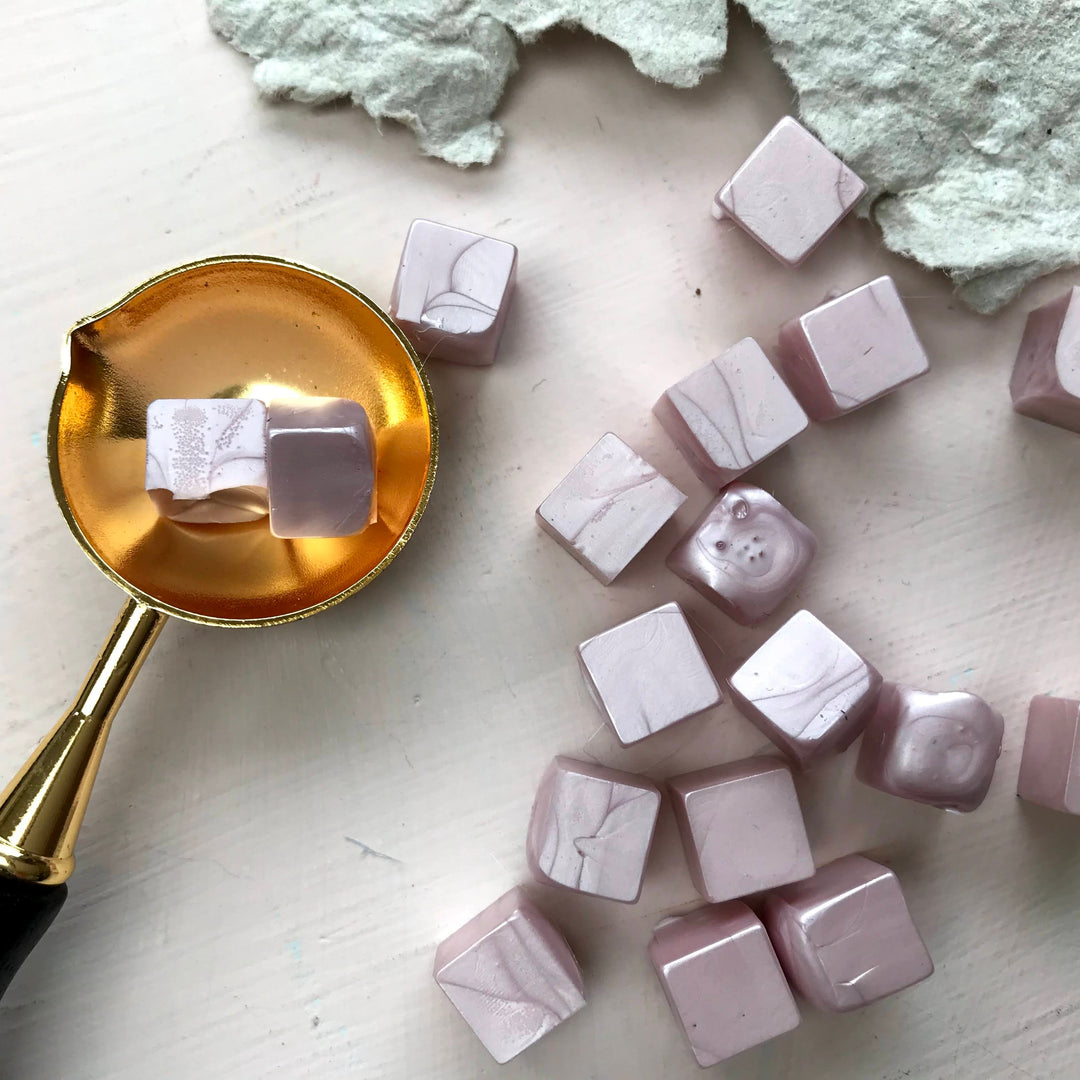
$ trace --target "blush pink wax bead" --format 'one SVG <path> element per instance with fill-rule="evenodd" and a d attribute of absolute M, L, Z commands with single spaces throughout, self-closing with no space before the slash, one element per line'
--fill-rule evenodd
<path fill-rule="evenodd" d="M 858 176 L 792 117 L 784 117 L 778 122 L 729 181 L 716 194 L 713 206 L 714 217 L 729 217 L 781 261 L 790 266 L 797 266 L 856 204 L 866 191 L 866 185 Z"/>
<path fill-rule="evenodd" d="M 725 485 L 786 444 L 808 426 L 807 416 L 757 343 L 748 337 L 665 391 L 654 407 L 655 415 L 700 479 L 715 489 Z"/>
<path fill-rule="evenodd" d="M 582 643 L 578 648 L 580 664 L 587 686 L 621 743 L 627 746 L 723 702 L 723 694 L 679 604 L 671 602 L 621 624 Z"/>
<path fill-rule="evenodd" d="M 865 729 L 858 758 L 857 775 L 862 782 L 886 793 L 950 810 L 970 812 L 979 806 L 987 794 L 1001 749 L 1005 723 L 1001 715 L 980 698 L 967 692 L 930 692 L 888 682 L 882 688 L 873 713 Z"/>
<path fill-rule="evenodd" d="M 777 355 L 783 375 L 810 418 L 826 421 L 858 408 L 929 371 L 929 362 L 891 278 L 885 275 L 825 303 L 798 318 L 786 322 L 781 329 Z"/>
<path fill-rule="evenodd" d="M 745 904 L 736 901 L 700 908 L 684 916 L 667 920 L 656 926 L 648 953 L 673 1013 L 681 1025 L 697 1062 L 705 1068 L 794 1029 L 800 1022 L 799 1012 L 763 925 Z"/>
<path fill-rule="evenodd" d="M 638 898 L 660 806 L 659 788 L 643 777 L 564 757 L 557 757 L 544 773 L 534 803 L 527 837 L 526 854 L 531 872 L 540 882 L 633 904 Z"/>
<path fill-rule="evenodd" d="M 493 1057 L 499 1064 L 509 1061 L 586 1005 L 580 968 L 564 938 L 520 888 L 515 888 L 481 912 L 438 946 L 433 972 L 438 984 Z"/>
<path fill-rule="evenodd" d="M 695 888 L 707 899 L 718 903 L 809 877 L 815 869 L 790 769 L 786 764 L 769 758 L 752 758 L 674 777 L 667 782 Z"/>
<path fill-rule="evenodd" d="M 733 699 L 742 712 L 800 768 L 806 768 L 825 757 L 845 750 L 863 730 L 883 682 L 879 672 L 808 611 L 799 611 L 778 630 L 729 679 Z"/>
<path fill-rule="evenodd" d="M 1040 695 L 1031 701 L 1018 782 L 1018 794 L 1026 800 L 1064 813 L 1080 814 L 1080 701 Z"/>
<path fill-rule="evenodd" d="M 410 227 L 391 295 L 390 314 L 423 357 L 430 356 L 468 365 L 490 365 L 494 360 L 505 322 L 516 274 L 517 250 L 511 243 L 418 218 Z"/>
<path fill-rule="evenodd" d="M 1080 433 L 1080 287 L 1073 287 L 1067 293 L 1048 304 L 1034 310 L 1029 314 L 1010 383 L 1010 391 L 1016 412 Z"/>
<path fill-rule="evenodd" d="M 770 937 L 789 980 L 808 1002 L 825 1011 L 842 1012 L 854 1010 L 918 983 L 933 974 L 933 962 L 911 918 L 897 878 L 889 868 L 855 854 L 826 865 L 811 879 L 781 888 L 766 898 L 764 916 Z"/>
<path fill-rule="evenodd" d="M 608 432 L 595 444 L 536 510 L 539 525 L 605 585 L 610 584 L 685 501 L 686 496 L 614 434 Z"/>
<path fill-rule="evenodd" d="M 817 542 L 810 530 L 773 497 L 754 485 L 738 482 L 724 489 L 669 555 L 666 566 L 743 626 L 756 624 L 775 611 L 800 583 L 816 553 Z"/>

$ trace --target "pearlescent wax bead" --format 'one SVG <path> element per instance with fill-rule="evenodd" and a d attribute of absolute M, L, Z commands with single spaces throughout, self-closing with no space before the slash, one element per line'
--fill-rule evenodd
<path fill-rule="evenodd" d="M 254 399 L 160 399 L 152 402 L 147 411 L 145 487 L 160 515 L 179 521 L 194 523 L 233 523 L 258 519 L 268 513 L 265 414 L 264 402 Z"/>
<path fill-rule="evenodd" d="M 1073 287 L 1061 297 L 1030 312 L 1018 352 L 1010 384 L 1014 408 L 1018 413 L 1080 433 L 1080 287 Z"/>
<path fill-rule="evenodd" d="M 1080 815 L 1080 701 L 1039 694 L 1031 700 L 1018 781 L 1018 794 L 1026 800 L 1060 812 Z"/>
<path fill-rule="evenodd" d="M 666 920 L 657 925 L 647 951 L 673 1013 L 682 1028 L 698 1064 L 705 1068 L 794 1029 L 800 1022 L 799 1012 L 763 925 L 745 904 L 736 901 L 700 908 L 684 916 Z"/>
<path fill-rule="evenodd" d="M 812 532 L 773 497 L 754 485 L 736 482 L 721 492 L 667 558 L 667 567 L 741 625 L 754 625 L 775 611 L 799 585 L 815 555 L 818 545 Z"/>
<path fill-rule="evenodd" d="M 353 400 L 333 398 L 308 398 L 273 402 L 268 410 L 267 431 L 271 534 L 282 539 L 349 536 L 365 529 L 375 518 L 375 446 L 371 427 L 365 409 Z"/>
<path fill-rule="evenodd" d="M 581 670 L 591 694 L 623 745 L 631 744 L 721 703 L 724 697 L 679 604 L 671 602 L 621 624 L 582 643 L 578 648 Z"/>
<path fill-rule="evenodd" d="M 916 984 L 934 973 L 933 962 L 911 918 L 896 875 L 889 868 L 854 854 L 824 866 L 810 879 L 781 888 L 765 899 L 764 917 L 768 932 L 788 979 L 807 1001 L 821 1009 L 834 1012 L 849 1012 Z"/>
<path fill-rule="evenodd" d="M 1002 745 L 1004 726 L 1003 716 L 974 694 L 959 692 L 929 692 L 894 683 L 885 683 L 863 734 L 857 766 L 857 777 L 864 783 L 892 795 L 955 811 L 972 811 L 981 804 L 989 788 Z"/>
<path fill-rule="evenodd" d="M 610 584 L 683 503 L 687 497 L 613 433 L 607 433 L 595 444 L 536 510 L 539 525 L 605 585 Z"/>
<path fill-rule="evenodd" d="M 580 969 L 565 939 L 521 889 L 515 887 L 438 945 L 434 967 L 435 980 L 492 1056 L 500 1064 L 509 1061 L 585 1006 L 584 989 Z"/>
<path fill-rule="evenodd" d="M 489 365 L 493 363 L 506 319 L 516 275 L 517 249 L 513 244 L 457 228 L 418 218 L 410 227 L 391 295 L 390 314 L 424 359 L 429 356 L 467 365 Z"/>
<path fill-rule="evenodd" d="M 741 711 L 799 767 L 805 769 L 828 756 L 844 751 L 862 731 L 882 685 L 881 674 L 808 611 L 799 611 L 780 628 L 729 679 L 734 701 Z"/>
<path fill-rule="evenodd" d="M 752 758 L 673 777 L 667 781 L 692 878 L 700 894 L 712 902 L 725 901 L 809 877 L 814 873 L 814 864 L 791 772 L 787 765 L 771 758 Z"/>
<path fill-rule="evenodd" d="M 660 806 L 659 788 L 643 777 L 559 756 L 550 764 L 541 781 L 532 810 L 526 845 L 527 861 L 532 873 L 540 882 L 633 904 L 638 898 Z"/>
<path fill-rule="evenodd" d="M 827 302 L 782 325 L 777 354 L 782 374 L 809 416 L 816 420 L 829 420 L 858 408 L 929 371 L 928 360 L 891 278 L 885 275 Z"/>
<path fill-rule="evenodd" d="M 655 415 L 700 479 L 715 489 L 723 486 L 789 442 L 808 426 L 807 416 L 758 344 L 748 337 L 668 389 L 653 407 Z"/>
<path fill-rule="evenodd" d="M 787 266 L 797 266 L 858 202 L 867 189 L 863 181 L 797 121 L 788 116 L 780 120 L 714 198 L 713 217 L 731 219 Z"/>

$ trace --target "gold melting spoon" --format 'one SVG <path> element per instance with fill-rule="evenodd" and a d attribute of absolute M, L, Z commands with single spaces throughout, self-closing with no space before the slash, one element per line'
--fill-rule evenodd
<path fill-rule="evenodd" d="M 60 908 L 74 864 L 73 850 L 113 717 L 169 615 L 213 626 L 256 627 L 288 622 L 326 609 L 361 589 L 385 568 L 407 542 L 428 501 L 437 463 L 437 424 L 430 388 L 411 345 L 383 312 L 355 289 L 327 275 L 283 260 L 245 256 L 207 259 L 170 270 L 135 289 L 115 305 L 77 324 L 69 333 L 49 425 L 49 464 L 55 496 L 73 535 L 96 565 L 129 596 L 77 699 L 0 796 L 0 994 Z M 188 525 L 160 518 L 144 489 L 146 408 L 156 398 L 263 397 L 350 397 L 365 406 L 374 431 L 378 457 L 378 521 L 362 533 L 344 538 L 285 541 L 272 537 L 265 521 L 225 526 Z"/>

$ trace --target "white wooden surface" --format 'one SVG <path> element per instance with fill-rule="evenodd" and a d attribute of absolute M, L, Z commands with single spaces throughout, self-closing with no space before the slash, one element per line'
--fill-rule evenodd
<path fill-rule="evenodd" d="M 429 515 L 399 563 L 357 599 L 308 623 L 244 634 L 172 623 L 120 715 L 83 831 L 70 903 L 0 1004 L 0 1073 L 23 1080 L 168 1077 L 477 1078 L 697 1077 L 642 951 L 655 920 L 694 899 L 670 816 L 664 815 L 642 900 L 632 908 L 534 889 L 581 955 L 592 999 L 582 1015 L 499 1072 L 430 980 L 434 943 L 525 874 L 523 838 L 533 785 L 551 754 L 567 751 L 662 776 L 760 749 L 763 741 L 729 706 L 624 752 L 601 726 L 574 665 L 576 641 L 673 597 L 702 619 L 731 665 L 768 631 L 739 631 L 663 569 L 663 554 L 707 498 L 648 413 L 664 386 L 747 333 L 769 343 L 781 319 L 884 271 L 895 275 L 933 360 L 932 374 L 881 404 L 807 434 L 755 475 L 818 532 L 822 552 L 800 599 L 894 678 L 983 693 L 1008 716 L 1006 746 L 988 803 L 972 817 L 950 816 L 882 796 L 852 782 L 850 757 L 801 784 L 817 860 L 854 850 L 877 852 L 898 870 L 939 969 L 927 984 L 855 1015 L 807 1015 L 797 1031 L 716 1071 L 735 1080 L 1057 1079 L 1079 1074 L 1080 822 L 1023 806 L 1013 796 L 1027 700 L 1036 691 L 1080 695 L 1077 558 L 1080 439 L 1012 415 L 1005 383 L 1025 311 L 1078 277 L 1043 281 L 997 319 L 976 318 L 953 302 L 946 281 L 880 251 L 872 226 L 850 221 L 798 272 L 790 272 L 707 214 L 710 194 L 792 101 L 755 31 L 737 20 L 727 70 L 696 92 L 673 92 L 642 79 L 613 47 L 560 33 L 527 54 L 501 115 L 512 136 L 496 168 L 463 173 L 418 156 L 409 137 L 345 108 L 314 111 L 255 100 L 247 63 L 210 35 L 199 4 L 45 0 L 0 12 L 0 357 L 2 773 L 13 771 L 73 693 L 121 599 L 76 548 L 50 498 L 42 436 L 65 326 L 156 270 L 202 255 L 246 250 L 282 255 L 330 270 L 385 301 L 408 220 L 421 214 L 506 238 L 521 246 L 520 287 L 498 365 L 488 372 L 431 366 L 445 433 L 443 464 Z M 603 430 L 616 430 L 692 494 L 676 522 L 612 588 L 603 589 L 533 526 L 532 508 Z"/>

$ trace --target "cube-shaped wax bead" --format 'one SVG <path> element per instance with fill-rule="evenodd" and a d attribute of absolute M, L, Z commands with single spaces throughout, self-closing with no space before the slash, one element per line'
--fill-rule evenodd
<path fill-rule="evenodd" d="M 786 764 L 771 758 L 752 758 L 673 777 L 667 782 L 695 888 L 707 899 L 714 902 L 725 901 L 809 877 L 814 873 L 814 864 L 791 772 Z"/>
<path fill-rule="evenodd" d="M 1061 297 L 1030 312 L 1019 348 L 1010 384 L 1014 408 L 1018 413 L 1080 433 L 1080 287 L 1074 286 Z"/>
<path fill-rule="evenodd" d="M 862 736 L 856 774 L 862 782 L 887 793 L 949 810 L 968 811 L 976 809 L 986 797 L 1001 750 L 1004 728 L 1003 717 L 981 698 L 966 692 L 928 692 L 899 684 L 885 683 Z"/>
<path fill-rule="evenodd" d="M 536 510 L 539 525 L 605 585 L 610 584 L 684 502 L 686 496 L 614 434 L 608 432 L 595 444 Z"/>
<path fill-rule="evenodd" d="M 649 956 L 673 1013 L 682 1028 L 697 1062 L 706 1068 L 797 1027 L 801 1017 L 763 925 L 744 903 L 733 901 L 720 905 L 704 907 L 677 918 L 668 919 L 657 926 L 649 946 Z"/>
<path fill-rule="evenodd" d="M 800 768 L 807 768 L 827 756 L 844 751 L 861 732 L 870 714 L 883 681 L 879 672 L 808 611 L 798 611 L 755 652 L 731 677 L 730 685 L 736 706 Z"/>
<path fill-rule="evenodd" d="M 771 495 L 754 485 L 738 482 L 727 487 L 707 509 L 667 558 L 667 567 L 743 626 L 756 624 L 775 611 L 799 585 L 815 555 L 818 546 L 812 532 Z"/>
<path fill-rule="evenodd" d="M 543 776 L 533 806 L 527 838 L 526 853 L 531 872 L 540 882 L 633 904 L 638 898 L 660 806 L 660 791 L 651 781 L 639 776 L 560 756 L 554 759 Z"/>
<path fill-rule="evenodd" d="M 1018 781 L 1018 794 L 1026 800 L 1064 813 L 1080 814 L 1080 701 L 1043 695 L 1038 695 L 1031 701 Z"/>
<path fill-rule="evenodd" d="M 891 278 L 885 275 L 826 302 L 781 327 L 777 356 L 782 372 L 806 412 L 815 420 L 831 419 L 865 405 L 928 371 L 929 362 Z"/>
<path fill-rule="evenodd" d="M 467 365 L 490 365 L 494 360 L 507 315 L 516 274 L 517 248 L 508 242 L 418 218 L 409 229 L 391 296 L 390 314 L 423 358 L 433 357 Z"/>
<path fill-rule="evenodd" d="M 796 267 L 856 204 L 866 191 L 866 185 L 858 176 L 792 117 L 784 117 L 776 124 L 729 181 L 715 194 L 712 212 L 716 218 L 730 218 L 782 262 Z"/>
<path fill-rule="evenodd" d="M 230 523 L 254 520 L 267 514 L 266 410 L 262 401 L 254 399 L 161 399 L 153 401 L 147 409 L 145 486 L 160 515 L 176 520 L 195 523 Z"/>
<path fill-rule="evenodd" d="M 769 935 L 789 980 L 808 1002 L 823 1010 L 846 1013 L 918 983 L 933 973 L 933 962 L 911 918 L 897 878 L 890 869 L 857 854 L 825 865 L 810 879 L 781 888 L 766 898 L 764 917 Z"/>
<path fill-rule="evenodd" d="M 591 694 L 623 746 L 631 744 L 723 702 L 723 694 L 680 606 L 672 601 L 621 624 L 582 643 L 578 648 L 581 670 Z"/>
<path fill-rule="evenodd" d="M 352 400 L 332 398 L 309 398 L 272 402 L 268 412 L 267 433 L 271 533 L 280 538 L 344 537 L 361 531 L 376 519 L 375 490 L 376 467 L 374 435 L 364 407 Z"/>
<path fill-rule="evenodd" d="M 437 946 L 434 968 L 435 980 L 498 1064 L 509 1061 L 585 1006 L 583 982 L 578 964 L 564 938 L 520 888 L 514 888 Z"/>

